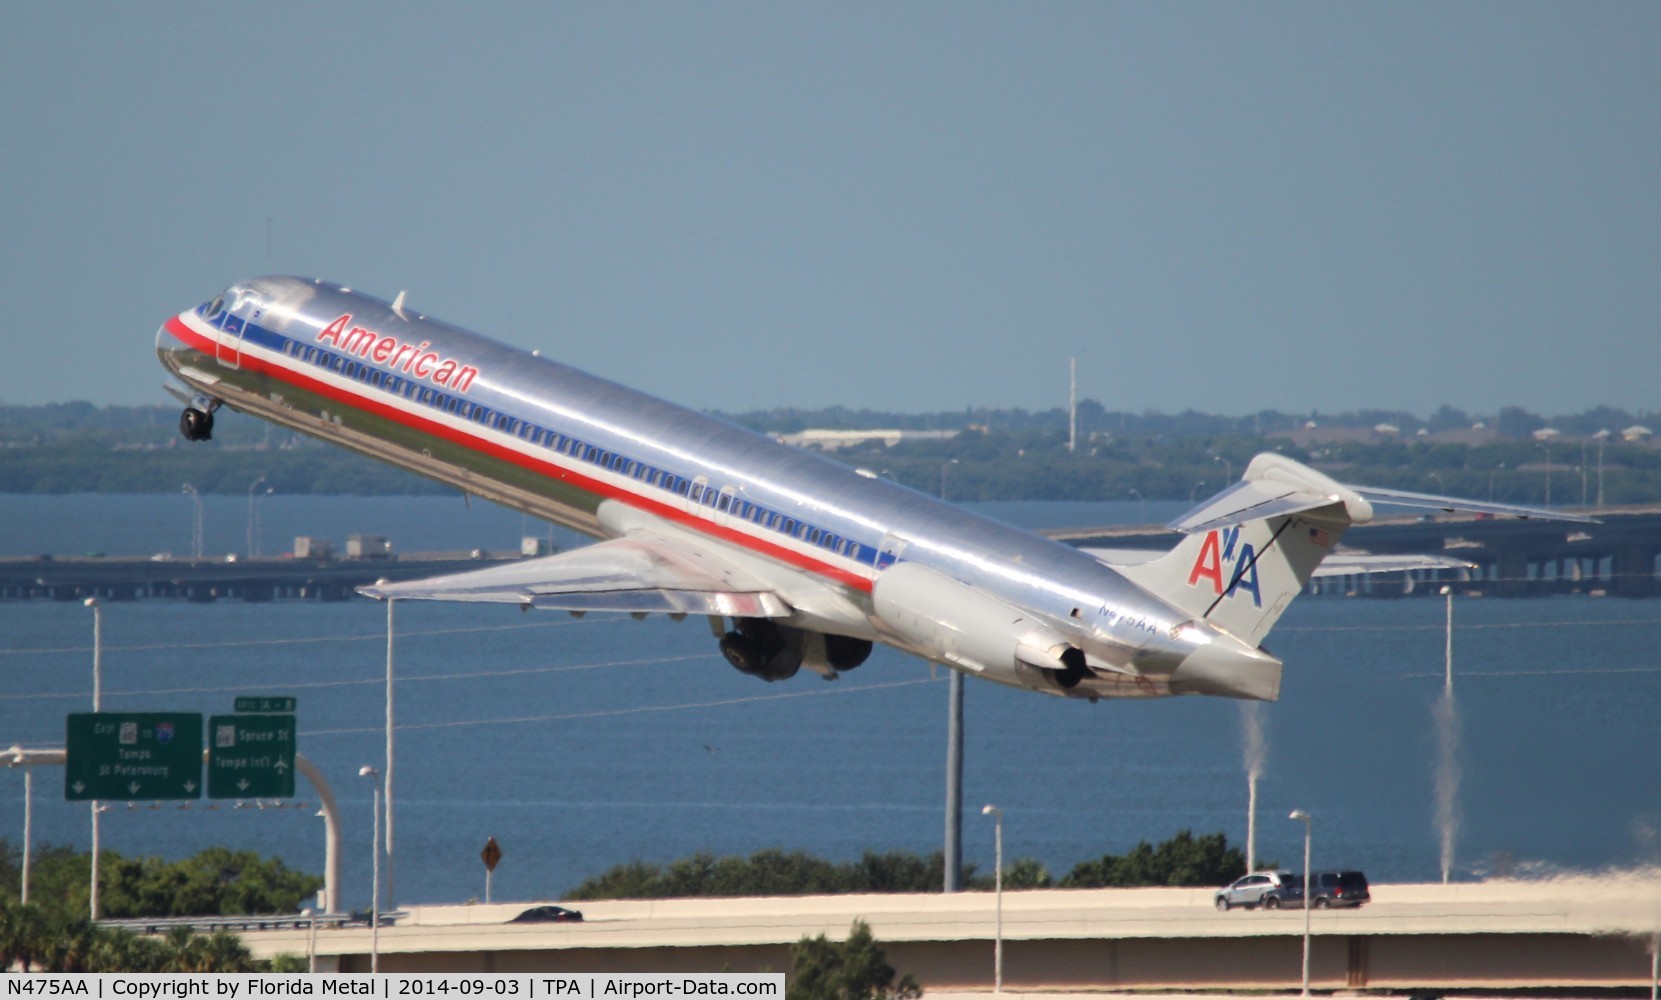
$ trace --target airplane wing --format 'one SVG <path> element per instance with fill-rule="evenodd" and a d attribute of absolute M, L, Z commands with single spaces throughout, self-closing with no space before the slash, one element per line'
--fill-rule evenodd
<path fill-rule="evenodd" d="M 1395 572 L 1422 569 L 1473 569 L 1477 564 L 1451 557 L 1431 555 L 1386 555 L 1338 552 L 1328 556 L 1312 573 L 1315 578 Z M 1099 561 L 1116 568 L 1147 563 L 1165 554 L 1160 550 L 1092 547 L 1080 549 Z"/>
<path fill-rule="evenodd" d="M 381 583 L 357 588 L 359 593 L 378 599 L 405 599 L 503 603 L 545 609 L 606 612 L 688 614 L 750 618 L 785 617 L 790 608 L 775 593 L 713 553 L 681 541 L 642 531 L 563 553 L 480 570 L 397 583 Z"/>

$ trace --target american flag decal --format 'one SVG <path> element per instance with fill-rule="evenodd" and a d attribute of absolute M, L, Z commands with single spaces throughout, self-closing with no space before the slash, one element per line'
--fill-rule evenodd
<path fill-rule="evenodd" d="M 1311 541 L 1320 546 L 1325 547 L 1330 545 L 1330 539 L 1328 533 L 1324 530 L 1316 528 L 1309 528 L 1309 536 Z"/>

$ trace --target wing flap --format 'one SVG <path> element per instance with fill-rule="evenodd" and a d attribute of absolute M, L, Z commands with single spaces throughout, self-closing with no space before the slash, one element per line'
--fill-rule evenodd
<path fill-rule="evenodd" d="M 709 551 L 676 540 L 641 532 L 563 553 L 469 572 L 395 583 L 379 583 L 357 589 L 369 598 L 501 603 L 556 610 L 715 615 L 743 617 L 785 617 L 791 610 L 776 594 Z"/>

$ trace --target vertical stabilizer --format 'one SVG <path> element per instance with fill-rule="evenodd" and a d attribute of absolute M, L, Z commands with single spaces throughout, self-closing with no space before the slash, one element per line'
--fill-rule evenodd
<path fill-rule="evenodd" d="M 1208 501 L 1170 526 L 1189 535 L 1170 552 L 1152 561 L 1121 568 L 1130 580 L 1166 601 L 1256 647 L 1351 525 L 1371 520 L 1372 507 L 1355 492 L 1312 469 L 1279 455 L 1263 454 L 1253 460 L 1238 484 Z"/>

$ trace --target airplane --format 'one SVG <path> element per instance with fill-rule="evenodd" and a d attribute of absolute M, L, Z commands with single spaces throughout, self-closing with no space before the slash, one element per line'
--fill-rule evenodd
<path fill-rule="evenodd" d="M 222 405 L 376 458 L 601 540 L 566 552 L 458 574 L 358 588 L 373 599 L 495 602 L 530 609 L 704 617 L 733 668 L 766 681 L 786 680 L 804 667 L 830 680 L 863 664 L 878 642 L 986 680 L 1045 694 L 1084 699 L 1202 695 L 1273 701 L 1279 696 L 1283 666 L 1261 643 L 1351 526 L 1372 520 L 1374 503 L 1585 521 L 1561 512 L 1346 485 L 1275 452 L 1259 454 L 1234 484 L 1170 525 L 1187 536 L 1163 555 L 1086 552 L 971 512 L 855 468 L 417 313 L 402 292 L 391 302 L 318 279 L 272 275 L 246 280 L 166 321 L 157 332 L 158 359 L 179 383 L 168 390 L 185 404 L 179 430 L 190 441 L 208 440 Z"/>

